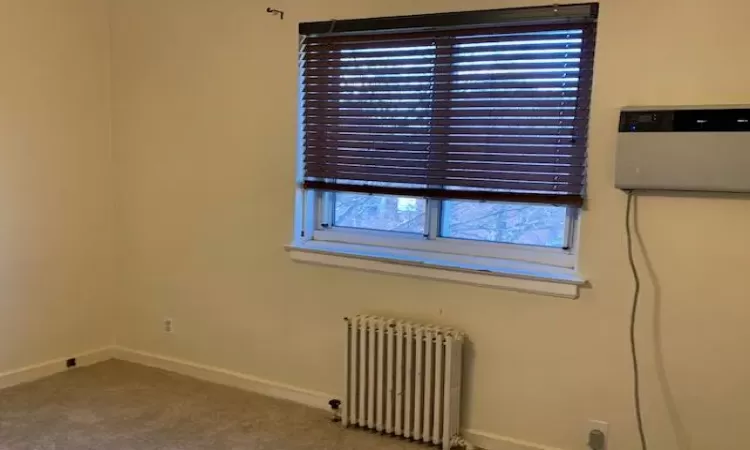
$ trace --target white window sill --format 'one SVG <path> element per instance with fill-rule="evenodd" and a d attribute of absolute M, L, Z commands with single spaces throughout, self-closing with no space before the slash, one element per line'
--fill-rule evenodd
<path fill-rule="evenodd" d="M 381 273 L 441 280 L 568 298 L 578 298 L 579 288 L 586 283 L 574 270 L 532 263 L 484 258 L 472 258 L 468 261 L 457 261 L 448 255 L 389 248 L 327 242 L 306 241 L 294 243 L 286 247 L 294 261 Z"/>

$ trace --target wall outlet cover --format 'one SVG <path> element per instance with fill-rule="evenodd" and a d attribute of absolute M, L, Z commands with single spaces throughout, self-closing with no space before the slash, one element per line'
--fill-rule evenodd
<path fill-rule="evenodd" d="M 586 442 L 585 450 L 607 450 L 609 438 L 609 424 L 606 422 L 598 420 L 588 420 L 585 436 Z M 593 443 L 595 446 L 591 447 Z"/>

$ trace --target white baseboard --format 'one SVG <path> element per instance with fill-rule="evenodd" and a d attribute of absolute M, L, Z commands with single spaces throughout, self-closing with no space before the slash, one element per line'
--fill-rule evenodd
<path fill-rule="evenodd" d="M 462 436 L 478 448 L 486 450 L 562 450 L 558 448 L 542 445 L 508 437 L 471 429 L 462 430 Z"/>
<path fill-rule="evenodd" d="M 0 373 L 0 389 L 4 389 L 10 387 L 20 384 L 29 382 L 69 370 L 66 366 L 67 359 L 72 358 L 76 358 L 76 367 L 82 367 L 104 361 L 113 358 L 111 346 L 100 349 L 78 353 L 74 353 L 67 357 L 59 358 L 14 370 Z"/>
<path fill-rule="evenodd" d="M 286 400 L 312 407 L 325 410 L 329 410 L 328 401 L 337 396 L 320 392 L 308 390 L 225 369 L 200 364 L 170 357 L 143 352 L 121 347 L 113 347 L 114 358 L 139 364 L 162 369 L 207 381 L 258 393 L 267 396 Z"/>
<path fill-rule="evenodd" d="M 282 399 L 324 410 L 329 410 L 328 400 L 338 397 L 336 395 L 313 391 L 272 381 L 241 373 L 160 355 L 144 352 L 122 347 L 112 347 L 112 354 L 114 358 L 178 373 L 195 378 L 258 393 L 264 395 Z M 491 450 L 562 450 L 557 448 L 536 444 L 477 430 L 468 429 L 463 431 L 463 437 L 480 449 Z"/>

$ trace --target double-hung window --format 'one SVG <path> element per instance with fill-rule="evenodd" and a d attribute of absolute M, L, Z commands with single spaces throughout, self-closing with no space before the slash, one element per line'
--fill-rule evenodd
<path fill-rule="evenodd" d="M 577 218 L 584 201 L 588 118 L 592 80 L 597 4 L 577 5 L 301 24 L 301 149 L 296 240 L 299 245 L 357 255 L 447 266 L 489 272 L 514 260 L 523 266 L 522 273 L 533 273 L 533 265 L 572 270 L 575 265 Z"/>

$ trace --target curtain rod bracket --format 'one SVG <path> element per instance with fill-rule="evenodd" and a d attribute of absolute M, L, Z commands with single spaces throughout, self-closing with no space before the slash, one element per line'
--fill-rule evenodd
<path fill-rule="evenodd" d="M 284 11 L 283 11 L 269 7 L 266 10 L 267 13 L 277 16 L 282 20 L 284 19 Z"/>

